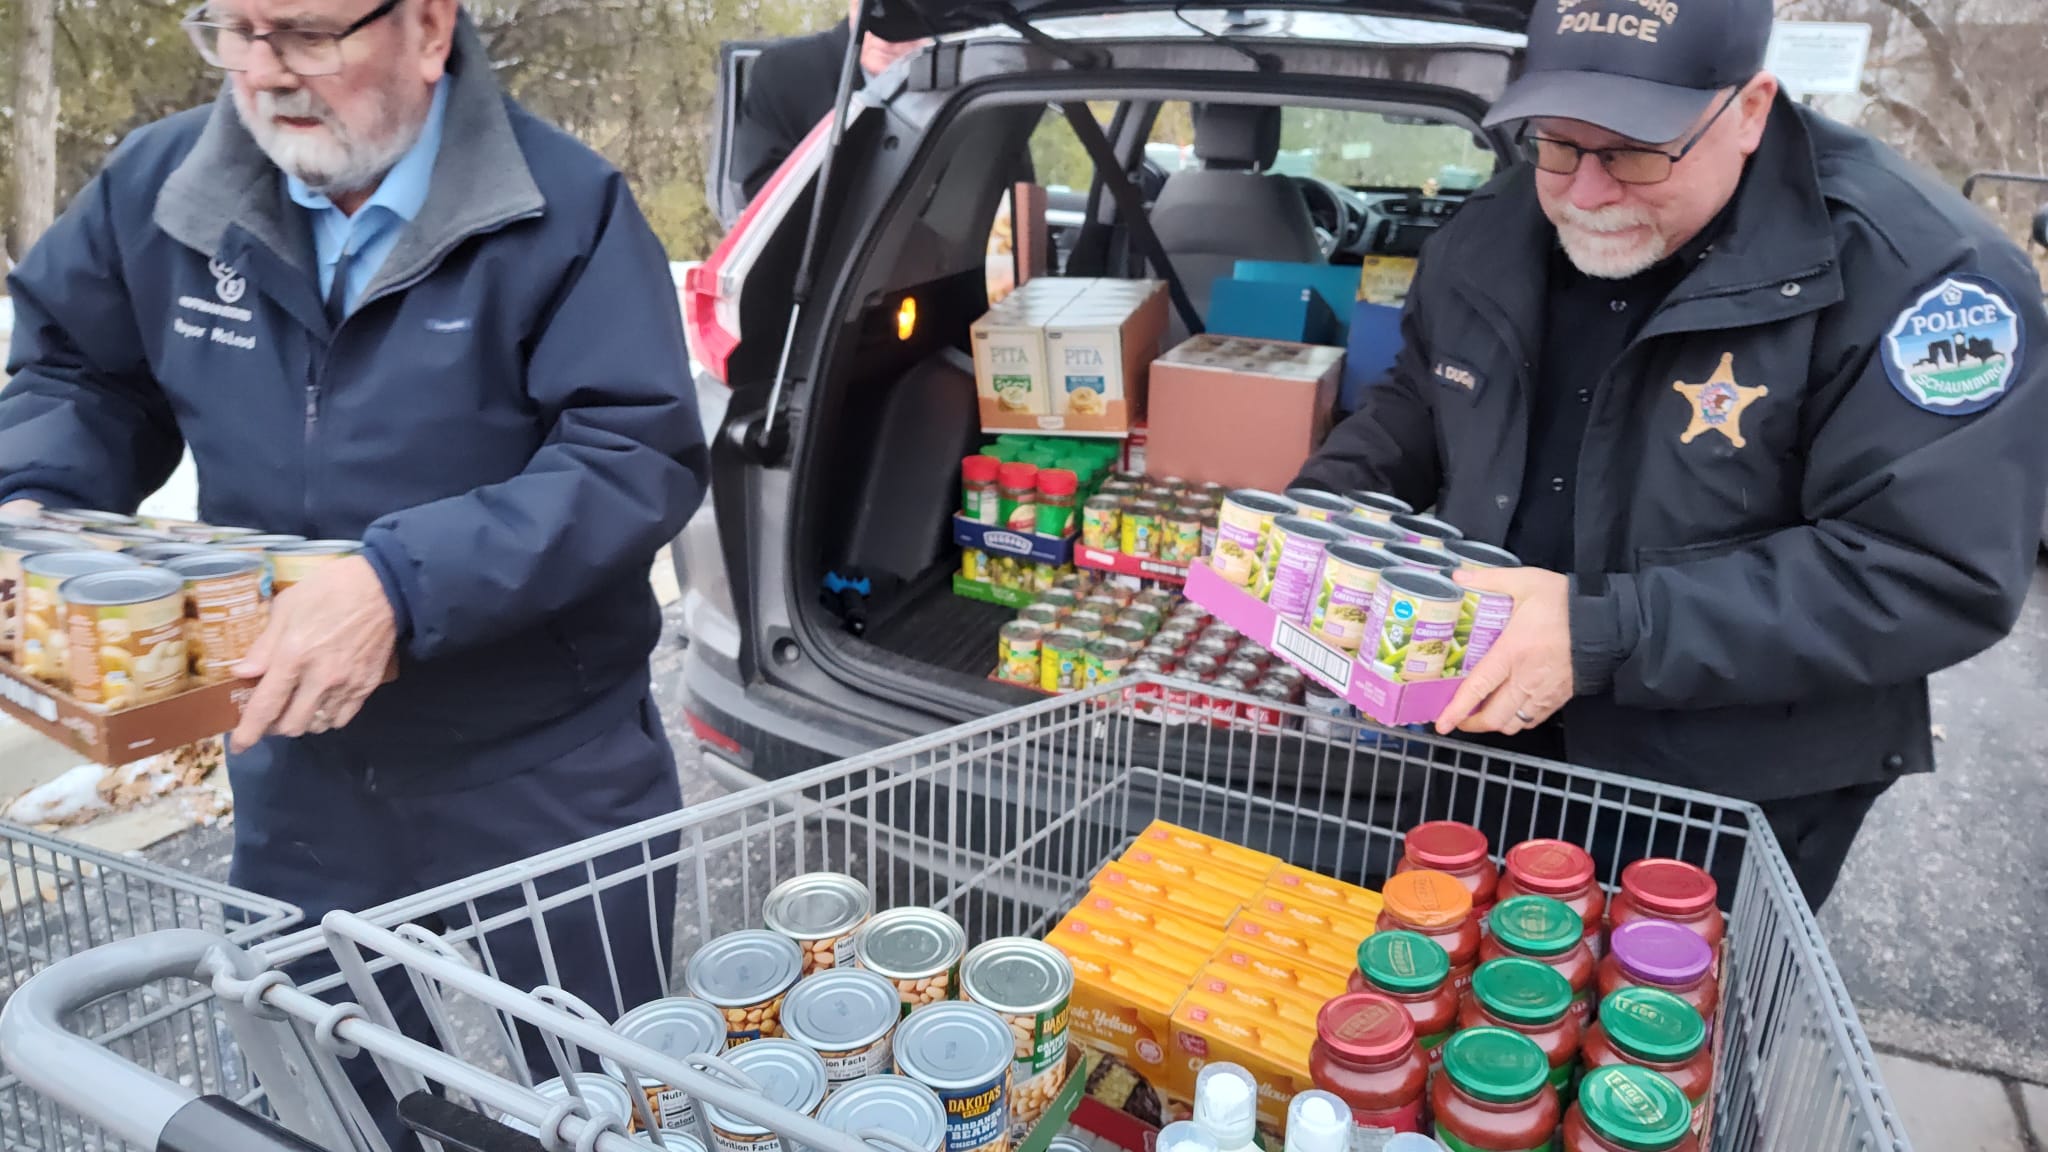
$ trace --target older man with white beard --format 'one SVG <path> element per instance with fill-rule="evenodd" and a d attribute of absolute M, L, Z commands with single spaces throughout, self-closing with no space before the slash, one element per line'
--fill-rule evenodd
<path fill-rule="evenodd" d="M 620 174 L 590 150 L 524 111 L 498 88 L 481 42 L 454 0 L 211 0 L 185 22 L 199 55 L 229 76 L 219 101 L 136 130 L 13 273 L 12 381 L 0 402 L 0 502 L 132 511 L 192 450 L 205 521 L 363 545 L 275 598 L 267 629 L 235 672 L 255 682 L 228 761 L 237 804 L 233 882 L 300 905 L 313 922 L 331 908 L 361 909 L 679 808 L 679 782 L 646 667 L 660 624 L 646 572 L 701 499 L 707 464 L 667 260 Z M 493 935 L 493 964 L 515 984 L 562 983 L 610 1016 L 663 992 L 671 908 L 637 881 L 549 914 L 553 966 L 543 968 L 531 929 Z"/>
<path fill-rule="evenodd" d="M 1535 6 L 1524 71 L 1489 113 L 1488 124 L 1519 124 L 1528 160 L 1481 189 L 1425 248 L 1404 316 L 1405 347 L 1394 370 L 1302 469 L 1300 485 L 1387 491 L 1518 555 L 1524 567 L 1459 573 L 1462 584 L 1514 597 L 1513 621 L 1436 722 L 1520 751 L 1760 802 L 1812 904 L 1824 901 L 1869 806 L 1901 774 L 1933 770 L 1926 677 L 1991 645 L 2012 627 L 2033 571 L 2048 460 L 2039 439 L 2048 411 L 2048 327 L 2035 274 L 2023 256 L 1960 198 L 1870 138 L 1789 102 L 1762 66 L 1773 15 L 1770 0 L 1564 0 Z M 1516 835 L 1612 836 L 1616 828 L 1565 828 L 1555 811 L 1460 811 Z M 1673 850 L 1634 827 L 1622 854 Z"/>

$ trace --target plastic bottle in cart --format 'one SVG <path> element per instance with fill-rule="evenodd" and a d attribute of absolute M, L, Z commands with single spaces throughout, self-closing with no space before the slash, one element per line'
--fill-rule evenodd
<path fill-rule="evenodd" d="M 1339 1097 L 1327 1091 L 1312 1089 L 1297 1093 L 1288 1106 L 1284 1152 L 1352 1152 L 1354 1134 L 1348 1105 Z M 1384 1145 L 1371 1151 L 1382 1152 Z"/>
<path fill-rule="evenodd" d="M 1606 896 L 1595 880 L 1595 867 L 1590 855 L 1577 845 L 1554 839 L 1534 839 L 1515 844 L 1504 855 L 1504 865 L 1496 893 L 1497 900 L 1528 894 L 1548 896 L 1566 904 L 1580 915 L 1588 945 L 1596 959 L 1604 954 L 1604 919 Z"/>
<path fill-rule="evenodd" d="M 961 514 L 970 521 L 993 526 L 1000 522 L 1000 491 L 998 478 L 1003 462 L 990 455 L 971 455 L 962 460 L 962 489 Z"/>
<path fill-rule="evenodd" d="M 1215 1144 L 1216 1152 L 1260 1152 L 1257 1133 L 1258 1086 L 1252 1075 L 1240 1065 L 1224 1062 L 1208 1063 L 1198 1074 L 1192 1113 L 1194 1122 Z"/>
<path fill-rule="evenodd" d="M 1162 1128 L 1156 1141 L 1156 1152 L 1221 1152 L 1214 1138 L 1198 1124 L 1188 1121 L 1176 1121 Z"/>

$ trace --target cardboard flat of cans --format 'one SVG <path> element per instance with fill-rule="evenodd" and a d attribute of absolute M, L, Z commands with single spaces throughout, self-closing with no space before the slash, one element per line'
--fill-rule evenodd
<path fill-rule="evenodd" d="M 1161 281 L 1041 277 L 1027 282 L 974 323 L 970 331 L 983 431 L 1023 431 L 1122 437 L 1143 415 L 1149 366 L 1156 357 L 1167 326 L 1167 295 Z"/>

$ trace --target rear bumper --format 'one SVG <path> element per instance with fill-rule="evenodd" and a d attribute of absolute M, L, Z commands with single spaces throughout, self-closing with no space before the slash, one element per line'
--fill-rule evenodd
<path fill-rule="evenodd" d="M 740 680 L 737 662 L 704 644 L 693 642 L 685 656 L 683 669 L 689 719 L 704 748 L 749 774 L 762 779 L 779 779 L 826 763 L 866 753 L 914 734 L 866 723 L 845 712 L 822 707 L 808 699 L 770 685 L 745 686 Z"/>

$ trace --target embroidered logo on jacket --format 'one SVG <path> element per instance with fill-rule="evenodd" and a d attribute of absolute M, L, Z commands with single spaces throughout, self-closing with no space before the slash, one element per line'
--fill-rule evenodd
<path fill-rule="evenodd" d="M 1692 410 L 1690 421 L 1679 437 L 1680 444 L 1689 444 L 1708 431 L 1718 432 L 1738 449 L 1747 444 L 1740 430 L 1741 416 L 1750 404 L 1768 395 L 1768 388 L 1763 386 L 1747 387 L 1740 385 L 1733 374 L 1733 354 L 1724 352 L 1718 366 L 1708 380 L 1699 384 L 1690 384 L 1680 381 L 1674 382 L 1673 389 L 1686 398 Z"/>
<path fill-rule="evenodd" d="M 224 264 L 217 259 L 209 260 L 209 271 L 216 281 L 215 293 L 221 302 L 227 304 L 234 304 L 242 298 L 246 290 L 246 279 L 230 266 Z"/>
<path fill-rule="evenodd" d="M 1950 276 L 1924 293 L 1898 317 L 1884 340 L 1883 354 L 1886 370 L 1896 389 L 1918 408 L 1946 415 L 1964 415 L 1987 409 L 2005 393 L 2020 364 L 2022 336 L 2018 315 L 2001 289 L 1985 280 Z"/>

